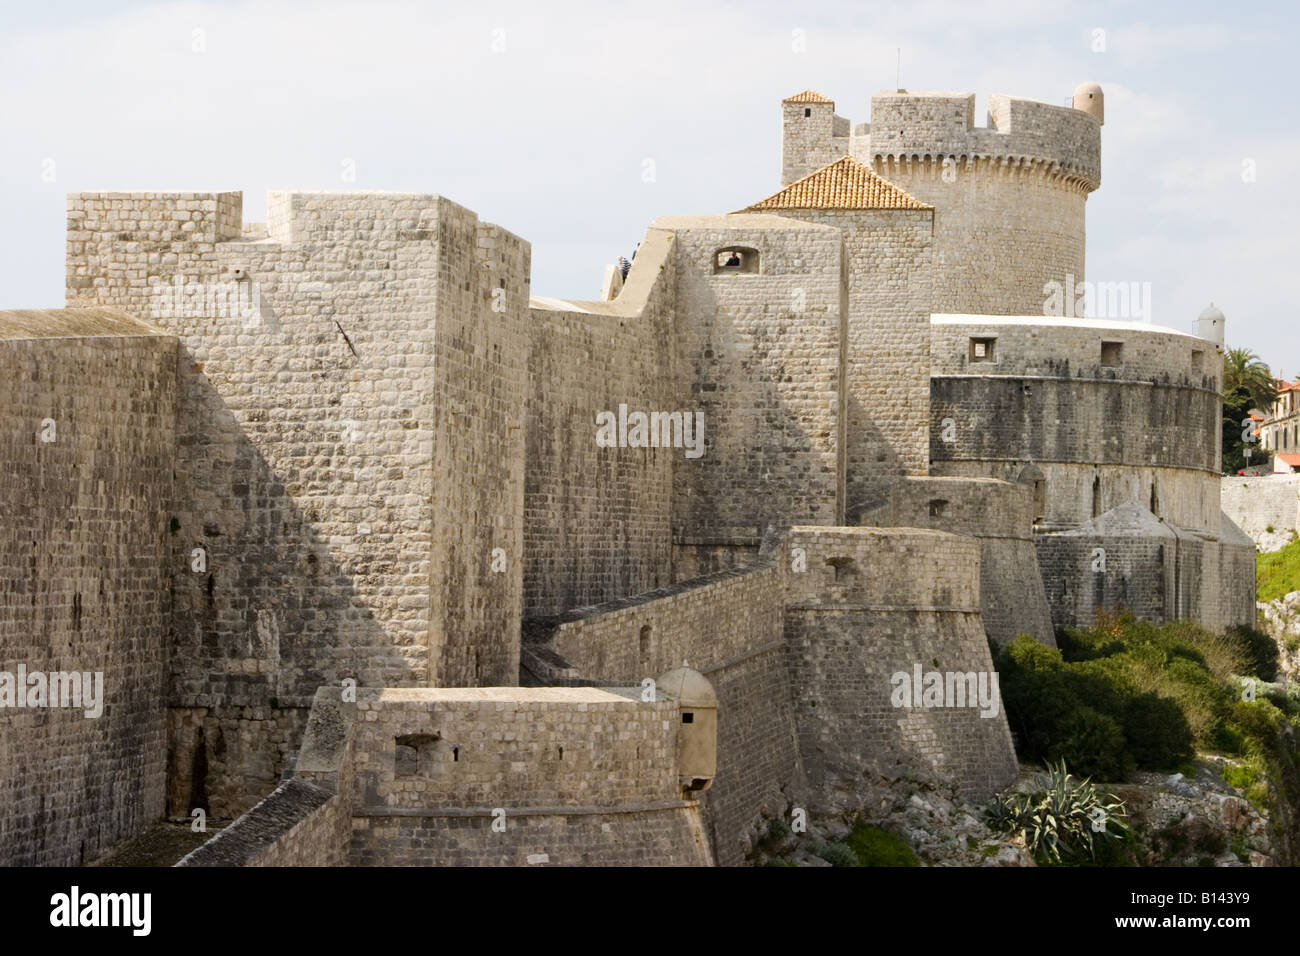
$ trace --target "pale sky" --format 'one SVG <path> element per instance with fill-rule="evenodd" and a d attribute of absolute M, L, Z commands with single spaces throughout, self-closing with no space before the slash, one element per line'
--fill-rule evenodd
<path fill-rule="evenodd" d="M 595 298 L 606 263 L 631 251 L 655 216 L 731 212 L 771 193 L 780 185 L 780 99 L 808 87 L 833 98 L 839 115 L 866 123 L 872 93 L 893 88 L 899 47 L 903 88 L 976 92 L 979 124 L 989 91 L 1062 104 L 1081 81 L 1099 81 L 1106 95 L 1102 187 L 1087 200 L 1089 280 L 1152 283 L 1152 321 L 1190 332 L 1196 315 L 1211 299 L 1226 313 L 1228 345 L 1250 347 L 1286 377 L 1300 377 L 1300 333 L 1293 290 L 1300 204 L 1289 169 L 1300 150 L 1294 73 L 1299 17 L 1290 3 L 1080 3 L 1028 0 L 868 3 L 574 2 L 553 13 L 536 3 L 307 0 L 199 3 L 68 2 L 4 3 L 0 17 L 0 309 L 63 305 L 64 194 L 84 190 L 243 190 L 246 221 L 264 221 L 266 189 L 381 189 L 440 193 L 532 242 L 534 295 Z M 647 159 L 653 162 L 654 182 L 642 181 Z"/>

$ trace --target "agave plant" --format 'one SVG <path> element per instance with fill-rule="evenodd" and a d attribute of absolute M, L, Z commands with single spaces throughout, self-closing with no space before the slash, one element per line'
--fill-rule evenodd
<path fill-rule="evenodd" d="M 1043 789 L 1032 794 L 1014 793 L 997 797 L 986 812 L 986 819 L 995 830 L 1023 833 L 1027 846 L 1037 859 L 1055 863 L 1086 857 L 1095 859 L 1097 839 L 1121 839 L 1129 829 L 1123 818 L 1128 814 L 1122 802 L 1112 794 L 1102 794 L 1087 778 L 1080 780 L 1069 774 L 1062 759 L 1055 765 L 1048 763 Z"/>

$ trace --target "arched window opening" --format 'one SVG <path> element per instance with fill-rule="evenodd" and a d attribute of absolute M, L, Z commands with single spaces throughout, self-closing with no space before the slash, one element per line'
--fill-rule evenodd
<path fill-rule="evenodd" d="M 733 246 L 720 249 L 714 254 L 713 271 L 714 275 L 733 274 L 760 274 L 760 255 L 758 250 L 749 247 Z"/>
<path fill-rule="evenodd" d="M 1022 468 L 1017 477 L 1017 482 L 1031 486 L 1033 490 L 1033 524 L 1038 525 L 1044 520 L 1046 509 L 1046 483 L 1045 476 L 1041 470 L 1031 462 Z"/>
<path fill-rule="evenodd" d="M 648 667 L 651 659 L 651 647 L 652 629 L 651 625 L 647 624 L 641 627 L 639 635 L 639 653 L 641 662 L 643 669 Z"/>

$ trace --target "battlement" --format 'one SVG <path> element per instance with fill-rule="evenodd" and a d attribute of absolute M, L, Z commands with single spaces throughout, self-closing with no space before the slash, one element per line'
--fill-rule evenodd
<path fill-rule="evenodd" d="M 939 162 L 949 157 L 963 163 L 989 159 L 1020 167 L 1038 168 L 1090 192 L 1100 186 L 1100 120 L 1081 108 L 1058 106 L 1000 94 L 989 94 L 987 126 L 974 125 L 974 93 L 883 91 L 872 99 L 872 122 L 857 127 L 852 138 L 852 154 L 864 163 Z"/>

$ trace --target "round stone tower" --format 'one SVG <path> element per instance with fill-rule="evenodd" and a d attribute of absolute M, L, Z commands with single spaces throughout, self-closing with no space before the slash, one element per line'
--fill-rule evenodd
<path fill-rule="evenodd" d="M 1103 108 L 1102 92 L 1096 84 L 1082 84 L 1075 93 L 1072 106 L 1057 106 L 996 94 L 990 95 L 987 127 L 974 126 L 974 93 L 882 91 L 873 98 L 871 123 L 853 130 L 851 154 L 916 198 L 936 206 L 933 312 L 1041 316 L 1049 284 L 1084 281 L 1085 205 L 1088 194 L 1100 186 L 1100 132 Z"/>

